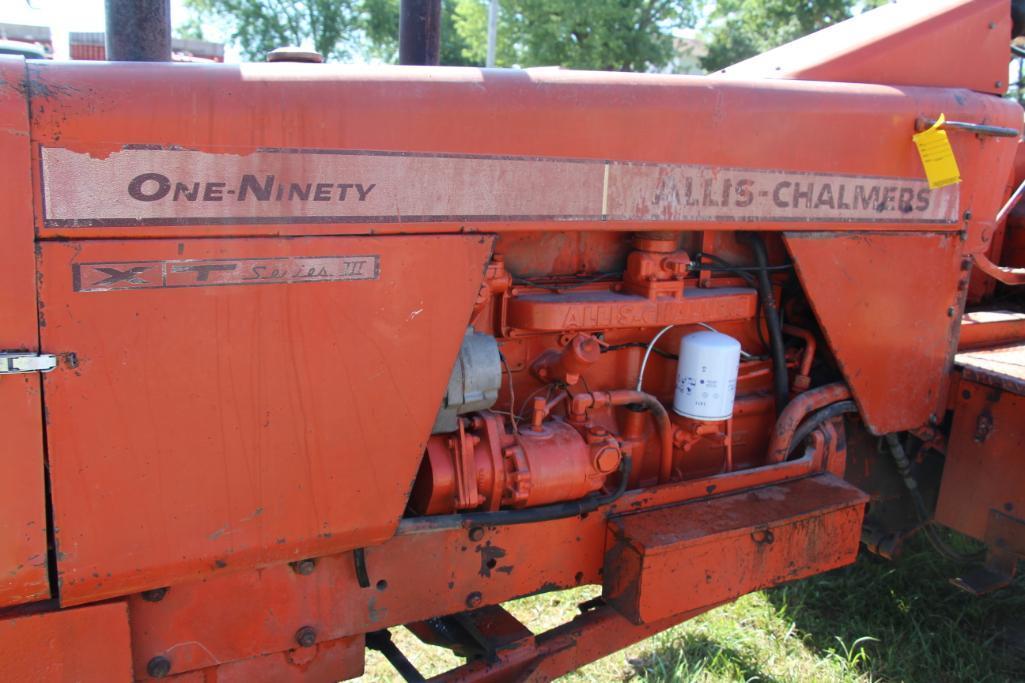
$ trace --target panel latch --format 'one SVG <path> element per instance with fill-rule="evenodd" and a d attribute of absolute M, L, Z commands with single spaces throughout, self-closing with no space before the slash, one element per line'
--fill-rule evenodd
<path fill-rule="evenodd" d="M 53 354 L 38 354 L 26 352 L 0 352 L 0 375 L 29 373 L 36 372 L 46 373 L 56 368 L 57 362 L 57 356 Z"/>

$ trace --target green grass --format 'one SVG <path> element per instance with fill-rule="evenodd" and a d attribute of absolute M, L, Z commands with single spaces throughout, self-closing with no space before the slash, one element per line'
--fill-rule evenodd
<path fill-rule="evenodd" d="M 890 563 L 863 553 L 856 565 L 771 590 L 754 593 L 573 672 L 562 679 L 571 682 L 638 681 L 647 683 L 732 681 L 801 682 L 835 681 L 848 682 L 904 681 L 928 683 L 1025 681 L 1025 581 L 987 597 L 975 598 L 954 588 L 948 581 L 958 570 L 922 543 L 912 543 L 898 562 Z M 578 603 L 600 593 L 594 586 L 571 591 L 536 596 L 509 603 L 505 607 L 537 633 L 572 618 Z M 446 651 L 424 646 L 403 629 L 393 629 L 396 641 L 424 674 L 437 674 L 462 662 Z M 377 653 L 368 653 L 366 681 L 393 681 L 398 677 Z"/>

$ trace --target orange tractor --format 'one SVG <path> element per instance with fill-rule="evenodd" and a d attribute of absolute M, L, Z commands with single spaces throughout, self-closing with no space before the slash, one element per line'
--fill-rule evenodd
<path fill-rule="evenodd" d="M 965 589 L 983 593 L 1007 585 L 1025 548 L 1025 310 L 1016 286 L 1025 282 L 1024 156 L 1018 154 L 1024 112 L 1005 92 L 1011 39 L 1020 32 L 1008 0 L 946 0 L 889 5 L 709 77 L 419 67 L 350 67 L 303 63 L 242 64 L 64 63 L 0 57 L 0 203 L 0 405 L 3 409 L 0 492 L 0 680 L 334 681 L 361 675 L 366 647 L 379 648 L 410 681 L 419 677 L 386 635 L 396 625 L 467 657 L 444 681 L 548 680 L 746 593 L 851 563 L 860 547 L 891 556 L 915 532 L 949 553 L 938 524 L 986 541 L 988 553 L 956 579 Z M 500 606 L 513 598 L 590 584 L 603 588 L 572 622 L 532 634 Z"/>

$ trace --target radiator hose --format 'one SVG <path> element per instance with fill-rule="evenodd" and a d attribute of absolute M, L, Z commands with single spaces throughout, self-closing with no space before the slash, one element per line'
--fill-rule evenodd
<path fill-rule="evenodd" d="M 774 392 L 777 416 L 785 407 L 789 398 L 789 382 L 781 324 L 777 305 L 774 298 L 772 286 L 769 276 L 767 251 L 761 236 L 754 233 L 742 233 L 739 238 L 749 246 L 754 255 L 757 267 L 755 272 L 758 291 L 769 337 L 770 353 L 773 369 Z"/>

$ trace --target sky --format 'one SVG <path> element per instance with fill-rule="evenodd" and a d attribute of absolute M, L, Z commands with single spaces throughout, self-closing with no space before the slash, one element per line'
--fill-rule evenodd
<path fill-rule="evenodd" d="M 105 30 L 104 0 L 0 0 L 0 23 L 25 24 L 50 27 L 54 46 L 55 59 L 68 59 L 68 33 L 72 31 L 92 32 Z M 182 0 L 171 0 L 171 20 L 173 28 L 183 24 L 190 15 Z M 223 39 L 216 27 L 211 26 L 208 31 L 204 26 L 204 35 L 209 35 L 211 40 L 219 41 Z M 226 45 L 225 61 L 239 61 L 238 52 Z"/>

